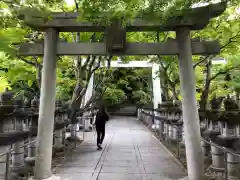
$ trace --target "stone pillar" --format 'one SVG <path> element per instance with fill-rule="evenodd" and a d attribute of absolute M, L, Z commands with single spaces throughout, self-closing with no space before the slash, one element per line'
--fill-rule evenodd
<path fill-rule="evenodd" d="M 38 118 L 39 104 L 39 100 L 37 96 L 34 96 L 34 98 L 31 102 L 32 113 L 30 121 L 29 129 L 32 131 L 36 131 L 34 130 L 37 129 L 38 123 Z M 35 164 L 36 148 L 36 142 L 32 143 L 30 143 L 28 146 L 28 154 L 25 160 L 28 164 L 33 165 Z M 32 142 L 36 140 L 36 137 L 32 135 L 36 132 L 30 135 L 29 139 L 29 143 L 30 142 Z"/>
<path fill-rule="evenodd" d="M 185 146 L 185 138 L 184 125 L 182 128 L 182 139 L 181 143 Z"/>
<path fill-rule="evenodd" d="M 236 156 L 229 153 L 227 153 L 227 162 L 228 176 L 236 176 L 236 174 L 238 170 L 240 162 L 240 158 Z"/>
<path fill-rule="evenodd" d="M 216 169 L 220 171 L 223 171 L 224 169 L 224 152 L 220 149 L 215 146 L 215 143 L 211 142 L 211 146 L 212 162 L 212 168 Z"/>
<path fill-rule="evenodd" d="M 56 151 L 60 151 L 64 148 L 63 141 L 63 129 L 59 129 L 55 130 L 55 137 L 54 135 L 55 139 L 54 146 L 56 150 Z"/>
<path fill-rule="evenodd" d="M 222 131 L 222 135 L 226 137 L 228 136 L 229 137 L 234 136 L 238 135 L 237 134 L 236 130 L 234 126 L 230 126 L 226 123 L 228 122 L 223 123 L 225 124 L 223 130 Z"/>
<path fill-rule="evenodd" d="M 28 145 L 28 154 L 25 160 L 26 162 L 32 165 L 36 164 L 35 163 L 36 148 L 36 143 L 32 143 Z M 35 141 L 36 138 L 32 136 L 30 137 L 29 138 L 29 142 Z M 32 124 L 31 122 L 31 126 L 33 126 Z"/>
<path fill-rule="evenodd" d="M 83 114 L 82 118 L 84 122 L 84 128 L 85 132 L 87 132 L 91 131 L 90 128 L 90 120 L 89 116 L 90 118 L 89 113 L 88 111 L 85 111 Z"/>
<path fill-rule="evenodd" d="M 141 109 L 139 107 L 137 110 L 137 116 L 138 120 L 141 120 Z"/>
<path fill-rule="evenodd" d="M 210 145 L 204 141 L 201 141 L 202 150 L 203 152 L 204 158 L 208 158 L 210 150 L 211 150 Z"/>
<path fill-rule="evenodd" d="M 159 69 L 160 69 L 159 64 L 153 63 L 152 66 L 152 81 L 153 87 L 152 85 L 153 91 L 153 105 L 154 109 L 158 108 L 158 104 L 161 104 L 162 103 L 161 88 L 160 79 L 157 73 L 158 73 Z"/>
<path fill-rule="evenodd" d="M 36 152 L 35 173 L 35 179 L 40 180 L 46 179 L 52 177 L 51 167 L 52 159 L 52 152 L 53 136 L 54 120 L 56 87 L 56 62 L 57 58 L 56 54 L 57 50 L 58 34 L 57 30 L 52 28 L 48 28 L 45 33 L 44 44 L 44 51 L 43 64 L 42 77 L 41 88 L 40 99 L 39 118 L 38 123 L 37 146 Z"/>
<path fill-rule="evenodd" d="M 161 135 L 162 136 L 164 132 L 164 123 L 162 119 L 160 122 L 160 126 L 159 130 Z"/>
<path fill-rule="evenodd" d="M 208 130 L 214 131 L 212 130 L 214 130 L 213 125 L 213 124 L 212 120 L 209 120 Z"/>
<path fill-rule="evenodd" d="M 11 169 L 14 171 L 16 171 L 23 167 L 24 167 L 24 142 L 23 140 L 21 141 L 15 142 L 12 146 L 13 152 L 12 150 L 11 156 L 12 154 L 12 160 Z M 23 131 L 23 124 L 21 119 L 17 118 L 15 118 L 15 130 L 16 132 L 20 132 Z"/>
<path fill-rule="evenodd" d="M 175 125 L 173 126 L 172 137 L 173 140 L 178 140 L 179 134 L 180 129 L 179 126 Z"/>
<path fill-rule="evenodd" d="M 218 122 L 219 131 L 222 135 L 223 133 L 223 122 L 218 121 L 220 122 Z"/>
<path fill-rule="evenodd" d="M 176 32 L 177 39 L 179 52 L 179 62 L 180 80 L 181 94 L 183 98 L 182 105 L 183 113 L 184 129 L 184 133 L 186 152 L 187 156 L 188 176 L 188 180 L 200 180 L 204 179 L 204 168 L 203 155 L 201 147 L 200 125 L 197 104 L 196 95 L 196 91 L 195 76 L 192 64 L 192 58 L 190 36 L 190 28 L 179 28 Z"/>
<path fill-rule="evenodd" d="M 88 84 L 87 89 L 85 95 L 84 101 L 84 105 L 87 103 L 93 94 L 94 80 L 94 74 L 92 74 Z"/>
<path fill-rule="evenodd" d="M 166 135 L 167 137 L 168 133 L 168 125 L 165 120 L 164 125 L 164 135 Z"/>
<path fill-rule="evenodd" d="M 240 134 L 240 125 L 236 125 L 235 129 L 236 127 L 236 136 L 238 136 L 239 138 Z"/>
<path fill-rule="evenodd" d="M 55 113 L 57 114 L 55 118 L 56 118 L 55 127 L 54 144 L 54 148 L 55 152 L 62 152 L 64 149 L 64 141 L 65 137 L 63 137 L 63 134 L 65 127 L 64 119 L 63 115 L 63 111 L 61 107 L 59 107 L 59 110 Z"/>

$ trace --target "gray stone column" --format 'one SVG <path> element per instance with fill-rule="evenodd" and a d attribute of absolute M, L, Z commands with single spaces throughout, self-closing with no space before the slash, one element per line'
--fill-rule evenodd
<path fill-rule="evenodd" d="M 156 109 L 158 108 L 158 105 L 162 103 L 162 98 L 161 94 L 162 92 L 161 87 L 160 78 L 157 74 L 160 68 L 160 65 L 155 63 L 153 63 L 152 66 L 152 80 L 153 96 L 153 108 Z M 155 113 L 154 111 L 155 115 L 157 115 L 156 112 Z"/>
<path fill-rule="evenodd" d="M 239 138 L 240 134 L 240 125 L 236 125 L 236 136 L 238 136 Z"/>
<path fill-rule="evenodd" d="M 76 132 L 77 126 L 77 124 L 71 124 L 70 129 L 70 137 L 72 137 L 76 139 L 78 138 L 76 138 L 77 134 L 77 130 Z"/>
<path fill-rule="evenodd" d="M 32 143 L 28 145 L 28 158 L 27 156 L 26 161 L 31 161 L 31 163 L 34 163 L 35 159 L 36 149 L 36 144 L 34 143 Z M 29 140 L 29 142 L 35 141 L 35 138 L 34 137 L 30 137 Z"/>
<path fill-rule="evenodd" d="M 64 141 L 65 137 L 63 137 L 64 133 L 62 132 L 64 132 L 64 128 L 63 124 L 64 124 L 63 114 L 61 112 L 58 116 L 57 114 L 56 121 L 56 125 L 59 124 L 57 125 L 61 125 L 61 128 L 56 126 L 55 129 L 54 144 L 54 149 L 57 151 L 55 152 L 63 151 L 64 149 Z"/>
<path fill-rule="evenodd" d="M 195 76 L 192 63 L 192 58 L 190 36 L 190 28 L 179 28 L 176 32 L 177 39 L 179 52 L 179 60 L 180 82 L 181 94 L 183 98 L 182 105 L 183 111 L 184 131 L 186 152 L 187 156 L 188 178 L 190 180 L 200 180 L 204 179 L 204 168 L 203 155 L 201 147 L 200 125 L 198 111 L 197 107 L 196 92 Z"/>
<path fill-rule="evenodd" d="M 28 146 L 28 154 L 25 160 L 25 161 L 31 165 L 34 165 L 35 164 L 36 148 L 36 143 L 32 141 L 35 141 L 36 139 L 36 137 L 34 137 L 31 135 L 30 134 L 29 141 L 29 142 L 33 142 L 34 143 L 30 143 Z M 33 117 L 32 116 L 30 123 L 30 129 L 34 127 L 38 128 L 37 127 L 37 122 L 33 121 Z"/>
<path fill-rule="evenodd" d="M 11 156 L 12 154 L 12 161 L 11 168 L 14 172 L 15 170 L 17 171 L 24 166 L 24 142 L 23 140 L 21 141 L 15 142 L 12 146 L 13 152 L 12 150 Z M 23 124 L 21 119 L 17 118 L 15 118 L 15 131 L 18 132 L 23 131 Z"/>
<path fill-rule="evenodd" d="M 63 146 L 63 129 L 59 129 L 55 131 L 55 141 L 54 145 L 57 150 L 65 148 Z"/>
<path fill-rule="evenodd" d="M 58 38 L 58 32 L 54 29 L 50 28 L 45 31 L 44 46 L 44 54 L 43 61 L 42 80 L 41 85 L 40 102 L 38 128 L 36 155 L 35 170 L 35 179 L 40 180 L 51 178 L 52 174 L 51 170 L 52 156 L 53 133 L 54 123 L 55 102 L 56 88 L 56 62 L 57 58 L 56 54 Z"/>

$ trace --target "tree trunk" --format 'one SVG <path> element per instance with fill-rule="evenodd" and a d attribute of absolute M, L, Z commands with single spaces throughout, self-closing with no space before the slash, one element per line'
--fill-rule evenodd
<path fill-rule="evenodd" d="M 168 89 L 169 91 L 168 80 L 168 76 L 165 68 L 163 67 L 162 66 L 160 72 L 162 72 L 161 75 L 162 73 L 161 77 L 162 75 L 161 84 L 161 85 L 164 97 L 167 98 L 164 100 L 169 100 L 169 96 Z"/>
<path fill-rule="evenodd" d="M 165 87 L 163 88 L 164 90 L 164 94 L 167 101 L 170 99 L 169 96 L 169 88 L 168 83 L 166 79 L 164 79 L 164 85 L 161 87 Z M 164 78 L 169 78 L 167 76 Z"/>
<path fill-rule="evenodd" d="M 71 125 L 70 130 L 70 139 L 73 140 L 78 140 L 80 139 L 76 136 L 77 122 L 77 113 L 80 109 L 80 107 L 82 100 L 82 96 L 80 95 L 82 95 L 84 90 L 79 83 L 77 83 L 74 90 L 70 106 L 70 113 L 69 117 Z"/>
<path fill-rule="evenodd" d="M 210 81 L 209 81 L 205 83 L 204 89 L 201 95 L 201 98 L 199 103 L 200 107 L 201 110 L 205 111 L 207 109 L 208 101 L 209 92 L 210 88 L 210 83 L 211 85 Z"/>
<path fill-rule="evenodd" d="M 203 91 L 201 95 L 200 104 L 199 102 L 200 108 L 201 110 L 205 111 L 207 107 L 208 101 L 209 93 L 211 82 L 210 80 L 211 76 L 211 60 L 209 60 L 206 65 L 206 71 L 205 78 L 205 82 Z"/>
<path fill-rule="evenodd" d="M 239 110 L 240 108 L 240 92 L 236 92 L 236 99 Z"/>
<path fill-rule="evenodd" d="M 176 87 L 177 86 L 173 85 L 172 90 L 173 96 L 173 100 L 176 100 L 174 101 L 178 100 L 178 96 L 176 91 Z"/>

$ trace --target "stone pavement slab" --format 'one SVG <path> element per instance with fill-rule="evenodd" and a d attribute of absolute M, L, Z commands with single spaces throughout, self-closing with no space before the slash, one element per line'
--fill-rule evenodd
<path fill-rule="evenodd" d="M 96 136 L 94 132 L 85 132 L 84 142 L 71 152 L 70 156 L 67 159 L 64 164 L 56 168 L 56 174 L 60 176 L 65 180 L 173 180 L 182 178 L 186 176 L 185 172 L 182 168 L 176 161 L 176 160 L 163 146 L 142 123 L 135 118 L 123 117 L 115 117 L 109 121 L 106 126 L 106 136 L 103 145 L 103 151 L 96 151 Z"/>

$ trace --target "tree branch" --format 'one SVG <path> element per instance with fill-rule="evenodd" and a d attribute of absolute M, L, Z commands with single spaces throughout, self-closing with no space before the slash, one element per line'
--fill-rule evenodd
<path fill-rule="evenodd" d="M 36 67 L 36 64 L 28 60 L 27 60 L 24 58 L 20 56 L 17 56 L 17 58 L 18 58 L 24 62 L 35 67 Z"/>
<path fill-rule="evenodd" d="M 4 68 L 0 67 L 0 71 L 8 72 L 8 68 Z"/>
<path fill-rule="evenodd" d="M 166 32 L 166 34 L 163 41 L 164 42 L 167 40 L 169 33 L 170 32 Z"/>
<path fill-rule="evenodd" d="M 232 38 L 229 38 L 228 42 L 224 45 L 220 47 L 221 50 L 233 42 L 237 42 L 238 41 L 233 41 L 233 39 L 237 37 L 239 35 L 240 31 L 238 31 L 236 35 L 231 37 Z"/>
<path fill-rule="evenodd" d="M 77 0 L 74 0 L 75 6 L 76 7 L 76 11 L 80 10 L 79 9 L 79 6 L 77 2 Z"/>
<path fill-rule="evenodd" d="M 99 67 L 100 69 L 101 64 L 102 56 L 99 56 L 98 59 L 97 65 L 92 69 L 91 74 L 93 74 Z"/>
<path fill-rule="evenodd" d="M 202 59 L 193 65 L 194 70 L 198 65 L 199 65 L 205 61 L 211 56 L 209 54 L 208 56 L 204 56 L 206 57 Z"/>
<path fill-rule="evenodd" d="M 82 67 L 82 69 L 86 69 L 86 66 L 87 68 L 89 61 L 90 63 L 91 57 L 91 56 L 89 55 L 84 63 Z M 90 39 L 91 42 L 97 42 L 96 35 L 96 33 L 93 33 Z M 94 58 L 92 55 L 92 60 Z"/>
<path fill-rule="evenodd" d="M 156 38 L 157 42 L 160 42 L 160 37 L 159 39 L 160 32 L 157 32 L 156 36 L 158 36 Z M 164 37 L 163 41 L 164 43 L 167 39 L 169 32 L 166 32 L 165 36 Z"/>
<path fill-rule="evenodd" d="M 166 67 L 165 67 L 163 62 L 160 57 L 160 55 L 158 55 L 159 61 L 161 66 L 165 71 L 166 69 Z"/>
<path fill-rule="evenodd" d="M 229 71 L 240 68 L 240 65 L 236 65 L 236 66 L 231 67 L 224 71 L 220 71 L 210 78 L 209 81 L 210 82 L 215 79 L 220 75 L 223 75 L 229 73 Z"/>
<path fill-rule="evenodd" d="M 165 68 L 168 69 L 170 66 L 174 61 L 174 59 L 171 59 L 169 63 L 167 64 Z"/>
<path fill-rule="evenodd" d="M 84 63 L 82 67 L 82 69 L 86 69 L 87 66 L 91 58 L 91 56 L 89 55 Z"/>
<path fill-rule="evenodd" d="M 191 37 L 194 38 L 194 37 L 198 32 L 199 31 L 195 31 L 192 35 Z"/>
<path fill-rule="evenodd" d="M 111 64 L 111 61 L 113 56 L 109 56 L 107 60 L 108 64 L 108 68 L 110 68 Z"/>
<path fill-rule="evenodd" d="M 98 87 L 109 80 L 110 79 L 112 78 L 113 74 L 113 73 L 117 71 L 117 69 L 114 70 L 110 73 L 112 74 L 108 73 L 110 71 L 107 70 L 107 74 L 105 74 L 101 73 L 102 76 L 101 81 L 101 82 L 96 84 L 94 88 L 96 91 Z"/>

